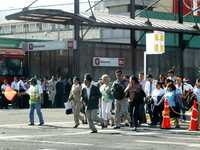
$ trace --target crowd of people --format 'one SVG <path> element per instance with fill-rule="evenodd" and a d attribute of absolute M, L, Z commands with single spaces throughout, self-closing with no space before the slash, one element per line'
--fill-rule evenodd
<path fill-rule="evenodd" d="M 97 84 L 94 84 L 93 79 L 90 73 L 85 74 L 83 83 L 81 83 L 80 78 L 74 77 L 72 81 L 59 78 L 57 80 L 53 77 L 49 80 L 45 79 L 41 80 L 34 78 L 25 82 L 21 79 L 20 80 L 14 79 L 10 86 L 19 93 L 14 101 L 14 105 L 18 108 L 22 108 L 30 106 L 30 112 L 29 117 L 30 121 L 30 125 L 34 125 L 34 119 L 33 117 L 34 109 L 36 109 L 40 121 L 40 125 L 44 125 L 44 120 L 40 108 L 43 107 L 63 107 L 64 102 L 69 101 L 73 106 L 74 121 L 75 123 L 74 128 L 76 128 L 80 125 L 80 121 L 84 124 L 88 123 L 92 133 L 98 132 L 95 126 L 95 122 L 100 124 L 102 128 L 106 128 L 110 125 L 115 129 L 119 129 L 123 126 L 129 126 L 136 131 L 138 127 L 150 120 L 151 121 L 147 123 L 151 126 L 157 126 L 162 124 L 162 112 L 164 108 L 164 100 L 167 99 L 169 104 L 170 116 L 173 119 L 175 128 L 180 128 L 180 122 L 186 120 L 185 112 L 191 108 L 195 99 L 198 101 L 198 112 L 200 112 L 200 79 L 197 79 L 195 85 L 190 84 L 188 80 L 176 75 L 174 70 L 169 70 L 166 75 L 161 74 L 157 80 L 150 74 L 144 79 L 144 73 L 139 73 L 138 77 L 133 75 L 124 75 L 121 70 L 116 70 L 115 73 L 116 78 L 114 82 L 111 82 L 111 78 L 108 74 L 104 74 L 98 82 Z M 1 87 L 3 92 L 8 84 L 5 80 Z M 149 115 L 149 119 L 145 118 Z M 29 104 L 27 104 L 28 100 L 29 98 Z M 199 122 L 200 120 L 200 113 L 199 116 Z"/>
<path fill-rule="evenodd" d="M 69 97 L 69 101 L 72 101 L 74 105 L 74 118 L 75 124 L 74 128 L 77 128 L 79 125 L 79 119 L 82 123 L 86 123 L 88 119 L 89 126 L 93 133 L 98 132 L 94 125 L 94 122 L 99 122 L 103 129 L 109 125 L 114 126 L 114 129 L 120 129 L 122 125 L 129 126 L 135 130 L 142 124 L 147 122 L 146 118 L 148 113 L 150 122 L 147 123 L 151 126 L 161 125 L 163 117 L 162 113 L 164 109 L 164 101 L 166 98 L 169 104 L 170 116 L 174 123 L 174 128 L 180 128 L 180 121 L 186 121 L 186 117 L 185 112 L 192 108 L 195 99 L 197 100 L 199 112 L 200 112 L 200 79 L 197 79 L 194 87 L 188 82 L 190 81 L 179 76 L 175 76 L 174 70 L 170 70 L 166 75 L 160 75 L 158 80 L 154 79 L 152 75 L 147 75 L 146 81 L 144 78 L 144 73 L 140 73 L 138 77 L 134 76 L 123 75 L 122 70 L 116 70 L 115 74 L 116 78 L 115 82 L 111 82 L 109 75 L 103 74 L 97 85 L 94 85 L 92 81 L 92 76 L 89 74 L 85 74 L 84 81 L 81 85 L 79 78 L 75 77 L 73 81 L 72 89 L 71 89 Z M 200 113 L 199 116 L 199 121 L 200 119 Z"/>
<path fill-rule="evenodd" d="M 72 83 L 71 79 L 67 78 L 57 77 L 52 76 L 50 79 L 44 78 L 42 79 L 35 77 L 25 79 L 24 77 L 19 78 L 15 77 L 13 81 L 9 84 L 7 80 L 3 80 L 5 81 L 1 84 L 0 95 L 0 106 L 1 110 L 3 108 L 7 109 L 9 105 L 10 102 L 6 100 L 6 99 L 3 93 L 4 93 L 6 87 L 9 86 L 13 89 L 18 93 L 12 103 L 12 107 L 17 108 L 29 108 L 29 98 L 28 94 L 24 94 L 29 88 L 31 84 L 31 79 L 33 78 L 37 79 L 37 84 L 40 85 L 40 89 L 42 93 L 41 102 L 42 107 L 45 108 L 64 108 L 63 104 L 66 100 L 67 101 L 72 84 Z"/>

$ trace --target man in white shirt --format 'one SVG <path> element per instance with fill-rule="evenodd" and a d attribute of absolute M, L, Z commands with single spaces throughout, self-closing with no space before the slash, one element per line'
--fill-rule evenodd
<path fill-rule="evenodd" d="M 14 77 L 14 79 L 12 83 L 11 84 L 11 88 L 15 90 L 16 91 L 18 91 L 18 82 L 17 77 Z"/>
<path fill-rule="evenodd" d="M 20 79 L 17 84 L 18 92 L 25 92 L 27 90 L 24 83 L 23 79 Z"/>
<path fill-rule="evenodd" d="M 39 119 L 39 126 L 40 126 L 44 125 L 44 121 L 43 116 L 41 110 L 41 103 L 42 91 L 40 89 L 40 85 L 37 84 L 37 80 L 33 78 L 31 81 L 31 85 L 27 91 L 25 92 L 30 95 L 29 103 L 30 107 L 29 118 L 30 123 L 29 125 L 33 126 L 34 124 L 34 114 L 35 108 Z"/>
<path fill-rule="evenodd" d="M 11 88 L 17 92 L 18 92 L 18 81 L 17 77 L 14 77 L 14 79 L 12 83 L 11 84 Z M 15 108 L 19 108 L 19 103 L 18 96 L 16 96 L 14 100 L 13 104 Z"/>
<path fill-rule="evenodd" d="M 143 90 L 145 90 L 146 79 L 145 81 L 144 77 L 144 73 L 142 72 L 140 73 L 139 74 L 139 79 L 140 85 L 141 85 Z"/>
<path fill-rule="evenodd" d="M 22 78 L 18 81 L 17 86 L 17 87 L 19 95 L 18 99 L 19 101 L 19 108 L 28 108 L 28 106 L 29 108 L 28 103 L 26 99 L 26 95 L 24 94 L 27 89 L 24 83 L 23 78 Z"/>
<path fill-rule="evenodd" d="M 153 92 L 156 87 L 156 86 L 154 82 L 153 77 L 152 75 L 148 75 L 147 78 L 147 80 L 145 86 L 146 101 L 146 104 L 147 102 L 146 109 L 150 116 L 150 120 L 152 121 L 153 117 L 153 103 L 152 94 Z"/>
<path fill-rule="evenodd" d="M 101 94 L 99 88 L 91 84 L 92 80 L 92 76 L 89 74 L 85 74 L 84 79 L 84 80 L 86 87 L 83 88 L 82 93 L 82 100 L 86 108 L 86 112 L 89 125 L 89 128 L 93 131 L 90 133 L 97 133 L 97 130 L 94 124 L 94 121 L 101 122 L 100 118 L 98 118 L 97 113 L 99 106 L 99 99 L 101 98 Z"/>

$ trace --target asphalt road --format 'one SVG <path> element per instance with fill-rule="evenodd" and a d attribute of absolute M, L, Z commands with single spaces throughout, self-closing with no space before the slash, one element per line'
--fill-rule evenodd
<path fill-rule="evenodd" d="M 152 128 L 145 126 L 140 127 L 137 132 L 133 131 L 127 127 L 122 128 L 119 130 L 115 130 L 111 128 L 101 130 L 98 126 L 98 134 L 91 134 L 89 129 L 87 125 L 82 125 L 77 129 L 72 128 L 74 124 L 72 115 L 66 116 L 63 109 L 47 109 L 43 110 L 45 121 L 45 126 L 28 126 L 28 110 L 0 110 L 0 150 L 116 150 L 175 150 L 200 150 L 200 131 L 191 132 L 187 130 L 188 123 L 182 123 L 182 128 L 178 130 L 175 129 L 165 130 L 157 128 Z"/>

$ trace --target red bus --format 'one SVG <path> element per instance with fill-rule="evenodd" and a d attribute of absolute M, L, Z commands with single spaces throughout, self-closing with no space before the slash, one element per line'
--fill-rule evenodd
<path fill-rule="evenodd" d="M 23 50 L 21 49 L 16 49 L 0 48 L 0 83 L 1 83 L 6 79 L 10 84 L 12 81 L 14 76 L 18 77 L 23 76 L 24 72 L 24 62 L 25 54 Z"/>

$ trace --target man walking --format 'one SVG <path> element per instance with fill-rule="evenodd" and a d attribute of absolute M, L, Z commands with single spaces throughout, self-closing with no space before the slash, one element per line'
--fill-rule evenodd
<path fill-rule="evenodd" d="M 88 118 L 89 128 L 93 131 L 90 133 L 97 133 L 97 130 L 94 124 L 94 121 L 99 121 L 101 122 L 97 115 L 98 108 L 99 104 L 99 99 L 101 98 L 101 94 L 99 88 L 91 84 L 92 80 L 92 76 L 89 74 L 85 74 L 84 79 L 85 85 L 86 85 L 82 90 L 82 98 L 84 105 L 85 103 L 86 110 L 87 120 Z"/>
<path fill-rule="evenodd" d="M 30 124 L 28 125 L 32 125 L 30 126 L 34 125 L 34 114 L 35 108 L 39 119 L 39 126 L 42 126 L 44 123 L 43 116 L 41 110 L 41 98 L 42 94 L 41 87 L 39 87 L 38 83 L 37 85 L 37 81 L 36 79 L 32 79 L 31 81 L 31 85 L 29 89 L 27 91 L 28 95 L 29 93 L 30 98 L 29 102 L 30 106 L 30 111 L 29 116 Z"/>
<path fill-rule="evenodd" d="M 123 78 L 122 72 L 121 70 L 117 70 L 115 71 L 116 79 L 118 79 L 114 81 L 112 86 L 111 90 L 113 94 L 113 96 L 115 99 L 115 115 L 116 127 L 115 125 L 114 129 L 120 129 L 120 125 L 122 116 L 125 117 L 130 123 L 130 118 L 128 112 L 128 104 L 127 104 L 128 102 L 127 97 L 126 99 L 124 91 L 126 87 L 126 82 Z"/>

